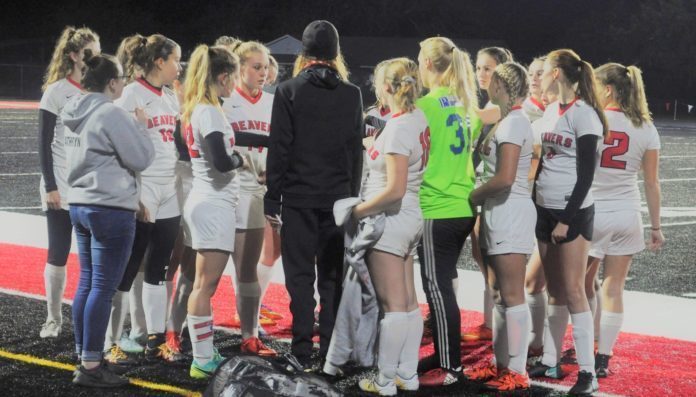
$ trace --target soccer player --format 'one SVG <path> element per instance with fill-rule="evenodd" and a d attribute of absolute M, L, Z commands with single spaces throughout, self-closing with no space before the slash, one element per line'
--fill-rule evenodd
<path fill-rule="evenodd" d="M 543 116 L 545 110 L 545 106 L 542 99 L 541 80 L 541 76 L 543 72 L 544 57 L 538 57 L 533 59 L 528 68 L 529 90 L 529 96 L 527 97 L 522 105 L 523 109 L 532 123 L 539 119 Z"/>

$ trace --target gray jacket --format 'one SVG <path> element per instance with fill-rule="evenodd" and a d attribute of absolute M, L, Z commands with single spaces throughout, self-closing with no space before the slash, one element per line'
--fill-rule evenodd
<path fill-rule="evenodd" d="M 66 104 L 61 115 L 65 128 L 65 145 L 67 157 L 68 183 L 70 187 L 67 199 L 70 204 L 99 205 L 138 211 L 139 189 L 136 179 L 136 172 L 142 171 L 152 163 L 155 153 L 154 147 L 144 128 L 127 112 L 114 104 L 106 95 L 99 93 L 88 93 L 76 97 Z"/>
<path fill-rule="evenodd" d="M 363 201 L 359 198 L 348 198 L 337 201 L 334 205 L 334 217 L 338 226 L 344 225 L 345 231 L 345 247 L 344 266 L 346 273 L 344 280 L 343 289 L 332 336 L 326 359 L 328 363 L 338 367 L 343 365 L 350 360 L 361 366 L 373 366 L 376 357 L 375 348 L 378 330 L 379 307 L 365 260 L 367 252 L 379 239 L 383 232 L 385 224 L 385 216 L 381 214 L 364 218 L 356 223 L 351 216 L 353 208 Z"/>

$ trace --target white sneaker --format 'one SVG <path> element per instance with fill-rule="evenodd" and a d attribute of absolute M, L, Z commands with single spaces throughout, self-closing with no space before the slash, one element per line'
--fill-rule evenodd
<path fill-rule="evenodd" d="M 402 378 L 398 373 L 395 377 L 394 382 L 397 388 L 404 391 L 417 391 L 419 388 L 419 382 L 418 375 L 414 374 L 411 378 L 407 379 Z"/>
<path fill-rule="evenodd" d="M 55 320 L 47 320 L 43 325 L 40 332 L 40 338 L 57 338 L 61 331 L 61 323 Z"/>
<path fill-rule="evenodd" d="M 122 337 L 118 344 L 123 351 L 127 353 L 134 353 L 136 354 L 144 352 L 144 347 L 136 341 L 127 337 L 123 336 Z"/>
<path fill-rule="evenodd" d="M 397 395 L 397 389 L 394 381 L 387 381 L 386 385 L 379 384 L 376 378 L 372 379 L 363 379 L 359 381 L 359 386 L 361 390 L 366 392 L 373 393 L 377 394 L 381 396 L 393 396 Z"/>

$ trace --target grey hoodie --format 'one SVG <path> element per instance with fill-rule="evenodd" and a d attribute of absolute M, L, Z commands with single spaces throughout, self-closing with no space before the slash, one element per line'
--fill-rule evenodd
<path fill-rule="evenodd" d="M 61 115 L 65 128 L 65 145 L 67 157 L 68 182 L 70 186 L 67 201 L 71 204 L 97 205 L 138 211 L 139 191 L 135 173 L 143 170 L 151 164 L 155 155 L 154 147 L 145 130 L 132 115 L 114 104 L 106 95 L 99 93 L 88 93 L 76 97 L 66 104 Z"/>

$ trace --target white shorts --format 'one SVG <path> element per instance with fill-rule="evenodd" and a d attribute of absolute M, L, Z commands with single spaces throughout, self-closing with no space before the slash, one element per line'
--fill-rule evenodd
<path fill-rule="evenodd" d="M 58 191 L 60 195 L 61 203 L 61 209 L 65 210 L 69 210 L 69 205 L 67 199 L 69 188 L 67 181 L 67 171 L 63 168 L 54 166 L 54 176 Z M 42 211 L 47 211 L 48 209 L 46 202 L 47 193 L 45 189 L 45 183 L 43 175 L 40 180 L 40 188 L 39 186 Z"/>
<path fill-rule="evenodd" d="M 487 250 L 488 255 L 510 254 L 512 253 L 529 255 L 533 252 L 535 244 L 535 229 L 537 217 L 536 210 L 531 198 L 509 198 L 503 201 L 492 199 L 487 199 L 482 209 L 479 239 L 480 248 Z"/>
<path fill-rule="evenodd" d="M 633 255 L 642 251 L 645 249 L 642 220 L 640 211 L 632 210 L 623 210 L 611 212 L 599 212 L 595 214 L 592 244 L 589 253 L 590 256 L 601 259 L 606 255 Z"/>
<path fill-rule="evenodd" d="M 191 239 L 191 247 L 196 250 L 215 249 L 230 252 L 234 252 L 235 230 L 235 205 L 234 201 L 202 195 L 190 194 L 184 207 L 184 212 L 183 216 L 185 221 L 184 226 Z"/>
<path fill-rule="evenodd" d="M 402 257 L 415 255 L 417 251 L 417 247 L 423 232 L 423 219 L 420 207 L 413 207 L 411 208 L 401 208 L 398 213 L 392 214 L 387 213 L 385 219 L 385 227 L 382 236 L 372 248 L 378 250 L 386 252 Z"/>
<path fill-rule="evenodd" d="M 192 167 L 190 162 L 182 161 L 177 161 L 176 170 L 176 189 L 180 211 L 183 215 L 183 209 L 187 198 L 191 190 L 193 181 Z M 188 228 L 183 227 L 185 221 L 182 215 L 181 223 L 183 231 L 183 241 L 184 245 L 190 247 L 192 243 L 190 234 L 187 229 Z"/>
<path fill-rule="evenodd" d="M 239 200 L 236 209 L 236 229 L 244 230 L 249 229 L 265 229 L 266 221 L 264 214 L 264 191 L 260 190 L 255 192 L 250 192 L 242 190 L 239 193 Z"/>
<path fill-rule="evenodd" d="M 141 191 L 140 200 L 149 212 L 151 223 L 158 219 L 166 219 L 176 217 L 181 215 L 176 186 L 176 178 L 144 178 L 141 179 Z"/>

